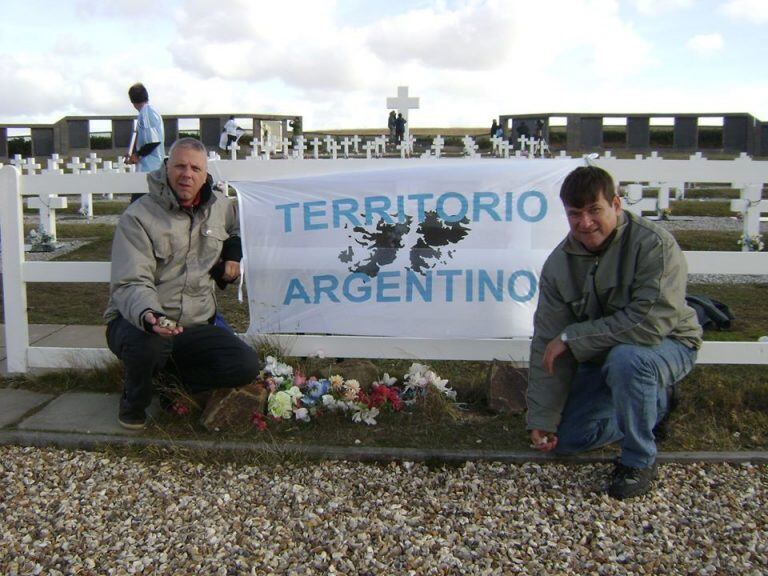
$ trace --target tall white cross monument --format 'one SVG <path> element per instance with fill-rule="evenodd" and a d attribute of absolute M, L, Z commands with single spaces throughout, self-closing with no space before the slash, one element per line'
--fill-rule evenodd
<path fill-rule="evenodd" d="M 419 109 L 419 97 L 408 97 L 408 86 L 397 86 L 397 97 L 387 97 L 386 104 L 388 109 L 393 109 L 402 114 L 406 121 L 404 135 L 404 140 L 408 141 L 409 136 L 408 109 Z"/>

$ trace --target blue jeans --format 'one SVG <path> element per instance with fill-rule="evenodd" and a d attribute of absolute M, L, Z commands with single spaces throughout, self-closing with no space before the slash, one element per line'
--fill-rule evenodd
<path fill-rule="evenodd" d="M 612 348 L 603 364 L 588 362 L 580 364 L 572 382 L 561 422 L 557 430 L 558 442 L 556 453 L 569 454 L 601 447 L 617 441 L 621 442 L 621 461 L 624 465 L 639 468 L 648 468 L 655 462 L 657 450 L 652 428 L 666 415 L 668 408 L 667 388 L 678 382 L 691 371 L 695 363 L 697 352 L 674 339 L 666 338 L 658 345 L 653 347 L 622 344 Z"/>

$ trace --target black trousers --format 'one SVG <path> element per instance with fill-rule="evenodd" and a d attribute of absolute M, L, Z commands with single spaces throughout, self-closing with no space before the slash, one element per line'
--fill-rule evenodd
<path fill-rule="evenodd" d="M 179 335 L 169 338 L 162 337 L 139 329 L 122 317 L 118 317 L 109 322 L 106 335 L 109 348 L 124 363 L 125 373 L 121 410 L 143 410 L 150 404 L 153 392 L 153 377 L 163 371 L 167 371 L 177 376 L 185 389 L 192 393 L 219 388 L 230 388 L 244 385 L 255 379 L 260 369 L 260 363 L 256 352 L 236 335 L 223 328 L 213 325 L 205 325 L 187 328 Z"/>

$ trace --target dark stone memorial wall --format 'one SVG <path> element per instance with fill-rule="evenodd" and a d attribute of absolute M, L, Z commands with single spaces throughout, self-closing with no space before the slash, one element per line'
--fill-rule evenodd
<path fill-rule="evenodd" d="M 68 133 L 68 144 L 69 148 L 80 149 L 90 149 L 90 127 L 88 119 L 79 119 L 77 120 L 68 120 L 66 124 Z M 36 154 L 37 152 L 37 147 L 35 147 Z"/>
<path fill-rule="evenodd" d="M 723 150 L 726 152 L 748 152 L 749 149 L 751 124 L 749 116 L 725 116 L 723 123 Z"/>
<path fill-rule="evenodd" d="M 220 139 L 221 127 L 221 120 L 217 117 L 213 118 L 200 118 L 200 134 L 201 140 L 206 147 L 218 147 Z"/>
<path fill-rule="evenodd" d="M 164 130 L 164 145 L 167 152 L 170 147 L 178 138 L 178 125 L 179 123 L 177 118 L 163 118 Z"/>
<path fill-rule="evenodd" d="M 7 128 L 0 128 L 0 157 L 7 158 L 8 156 L 8 147 L 7 132 Z"/>
<path fill-rule="evenodd" d="M 35 156 L 50 156 L 55 152 L 54 143 L 54 131 L 52 127 L 50 128 L 31 128 L 32 150 L 32 154 Z"/>
<path fill-rule="evenodd" d="M 630 150 L 647 150 L 650 146 L 650 116 L 629 116 L 627 119 L 627 127 L 626 131 L 627 137 L 627 145 Z"/>
<path fill-rule="evenodd" d="M 693 151 L 698 147 L 698 117 L 675 117 L 674 121 L 673 140 L 673 146 L 674 150 Z"/>
<path fill-rule="evenodd" d="M 126 154 L 132 138 L 134 121 L 133 119 L 112 119 L 113 143 L 115 148 L 122 153 Z"/>

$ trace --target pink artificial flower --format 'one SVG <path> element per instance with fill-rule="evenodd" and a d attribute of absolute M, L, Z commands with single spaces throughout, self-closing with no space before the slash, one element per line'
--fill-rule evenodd
<path fill-rule="evenodd" d="M 297 369 L 294 373 L 294 379 L 293 377 L 294 385 L 296 385 L 294 386 L 301 387 L 306 384 L 307 380 L 307 378 L 298 370 Z"/>
<path fill-rule="evenodd" d="M 171 408 L 176 415 L 183 416 L 190 412 L 189 406 L 180 400 L 176 400 Z"/>
<path fill-rule="evenodd" d="M 251 418 L 252 423 L 259 431 L 263 431 L 267 429 L 267 423 L 262 413 L 258 412 L 259 411 L 254 411 Z"/>

